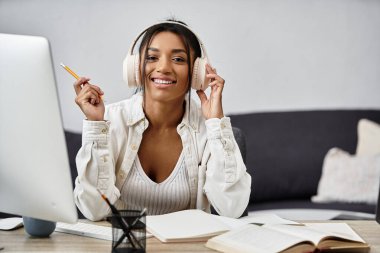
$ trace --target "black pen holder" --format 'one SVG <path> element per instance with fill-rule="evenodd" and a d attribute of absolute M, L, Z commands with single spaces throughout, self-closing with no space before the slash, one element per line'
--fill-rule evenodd
<path fill-rule="evenodd" d="M 141 211 L 135 210 L 119 210 L 119 215 L 113 214 L 106 219 L 112 224 L 112 253 L 146 253 L 146 214 L 141 215 Z"/>

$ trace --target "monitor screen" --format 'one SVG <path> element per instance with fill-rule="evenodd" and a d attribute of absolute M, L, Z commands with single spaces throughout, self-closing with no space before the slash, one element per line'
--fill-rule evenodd
<path fill-rule="evenodd" d="M 70 170 L 58 97 L 49 44 L 46 38 L 34 36 L 13 35 L 0 33 L 0 183 L 0 212 L 8 213 L 54 221 L 73 222 L 77 221 L 77 213 L 74 201 Z"/>

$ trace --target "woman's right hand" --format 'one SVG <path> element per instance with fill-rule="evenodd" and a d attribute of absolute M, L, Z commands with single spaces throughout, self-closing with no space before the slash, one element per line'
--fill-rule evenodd
<path fill-rule="evenodd" d="M 97 86 L 89 83 L 88 84 L 89 78 L 82 77 L 74 83 L 74 88 L 77 95 L 75 101 L 85 115 L 88 120 L 95 121 L 100 121 L 104 120 L 105 106 L 101 96 L 105 93 Z"/>

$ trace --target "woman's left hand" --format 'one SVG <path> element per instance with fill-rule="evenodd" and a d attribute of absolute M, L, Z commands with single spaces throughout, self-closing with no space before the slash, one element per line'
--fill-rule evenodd
<path fill-rule="evenodd" d="M 218 75 L 215 68 L 213 68 L 208 64 L 206 64 L 207 77 L 211 79 L 211 83 L 209 84 L 211 91 L 209 99 L 203 90 L 198 90 L 197 93 L 201 101 L 201 105 L 203 114 L 206 119 L 215 118 L 220 118 L 224 117 L 222 105 L 222 93 L 224 86 L 225 80 Z"/>

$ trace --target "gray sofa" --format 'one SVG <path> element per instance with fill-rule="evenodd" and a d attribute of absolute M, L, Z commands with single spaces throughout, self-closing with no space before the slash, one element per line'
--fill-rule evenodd
<path fill-rule="evenodd" d="M 362 117 L 380 123 L 380 110 L 321 110 L 316 111 L 271 112 L 261 113 L 252 113 L 236 115 L 230 115 L 233 126 L 241 129 L 244 135 L 245 142 L 243 149 L 245 148 L 247 168 L 253 179 L 249 206 L 247 211 L 256 211 L 272 209 L 284 209 L 295 208 L 341 210 L 374 214 L 376 209 L 376 205 L 344 203 L 314 203 L 309 199 L 317 193 L 318 183 L 321 176 L 323 159 L 330 148 L 337 147 L 354 154 L 356 150 L 357 140 L 357 123 Z"/>

